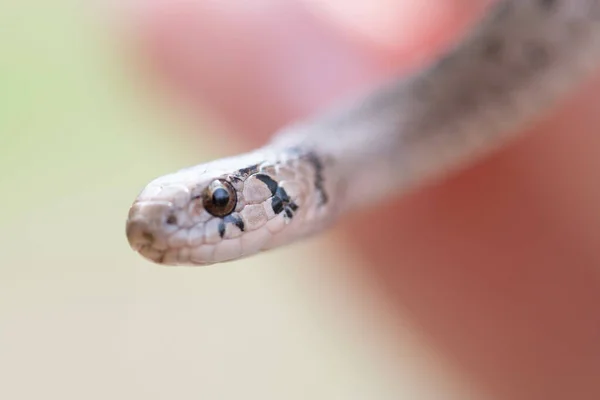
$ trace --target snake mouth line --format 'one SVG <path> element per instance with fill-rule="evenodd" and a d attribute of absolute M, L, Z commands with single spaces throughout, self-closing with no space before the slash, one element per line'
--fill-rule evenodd
<path fill-rule="evenodd" d="M 136 246 L 138 247 L 133 249 L 142 256 L 147 259 L 158 264 L 164 264 L 164 260 L 167 252 L 167 250 L 160 250 L 150 244 L 143 244 Z"/>

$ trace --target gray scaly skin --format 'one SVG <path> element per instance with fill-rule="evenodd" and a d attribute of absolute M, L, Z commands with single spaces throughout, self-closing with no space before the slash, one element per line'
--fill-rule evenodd
<path fill-rule="evenodd" d="M 153 262 L 171 265 L 204 265 L 236 259 L 291 242 L 329 227 L 340 215 L 353 211 L 366 203 L 371 205 L 386 196 L 401 193 L 456 169 L 501 146 L 529 125 L 587 77 L 600 63 L 600 0 L 506 0 L 498 2 L 476 28 L 450 51 L 426 69 L 381 88 L 369 96 L 307 121 L 302 121 L 279 132 L 267 146 L 250 153 L 188 168 L 152 181 L 137 198 L 130 211 L 127 226 L 127 236 L 132 247 Z"/>

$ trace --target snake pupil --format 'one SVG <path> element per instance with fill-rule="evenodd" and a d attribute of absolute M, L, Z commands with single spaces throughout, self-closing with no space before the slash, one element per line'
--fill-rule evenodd
<path fill-rule="evenodd" d="M 229 194 L 225 189 L 221 188 L 218 188 L 213 192 L 212 197 L 212 201 L 214 206 L 219 207 L 225 207 L 229 201 Z"/>

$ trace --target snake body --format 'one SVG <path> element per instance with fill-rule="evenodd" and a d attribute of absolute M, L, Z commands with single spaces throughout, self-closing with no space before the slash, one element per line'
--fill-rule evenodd
<path fill-rule="evenodd" d="M 155 179 L 144 188 L 131 207 L 126 228 L 130 245 L 143 256 L 157 263 L 172 265 L 204 265 L 237 259 L 291 242 L 329 227 L 344 213 L 406 191 L 469 163 L 507 142 L 551 107 L 600 65 L 600 0 L 506 0 L 497 2 L 473 31 L 430 66 L 408 77 L 402 78 L 381 87 L 368 96 L 282 130 L 265 146 L 252 152 L 195 166 Z"/>

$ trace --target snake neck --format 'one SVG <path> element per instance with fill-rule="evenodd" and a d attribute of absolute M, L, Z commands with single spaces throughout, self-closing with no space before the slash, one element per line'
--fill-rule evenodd
<path fill-rule="evenodd" d="M 469 165 L 483 156 L 503 146 L 538 121 L 597 69 L 600 62 L 600 0 L 543 1 L 539 0 L 507 0 L 498 2 L 476 27 L 431 65 L 409 76 L 383 85 L 368 96 L 352 100 L 311 119 L 286 128 L 275 137 L 273 144 L 277 148 L 298 149 L 320 161 L 321 180 L 334 198 L 337 212 L 342 212 L 376 203 L 387 196 L 400 194 Z"/>

